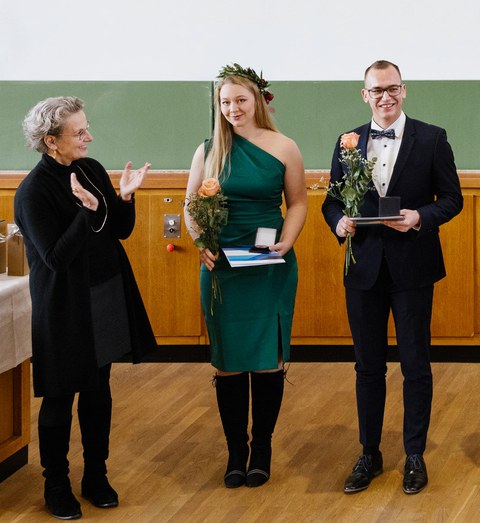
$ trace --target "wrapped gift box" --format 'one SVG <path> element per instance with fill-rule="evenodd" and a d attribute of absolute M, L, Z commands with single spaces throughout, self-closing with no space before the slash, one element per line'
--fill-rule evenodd
<path fill-rule="evenodd" d="M 29 274 L 29 269 L 27 261 L 23 237 L 17 229 L 17 232 L 9 236 L 7 254 L 7 259 L 8 275 L 13 276 L 23 276 Z M 17 228 L 14 224 L 13 228 Z"/>
<path fill-rule="evenodd" d="M 0 273 L 4 273 L 6 270 L 6 260 L 7 256 L 6 251 L 7 244 L 6 240 L 7 234 L 7 222 L 4 220 L 0 220 Z"/>

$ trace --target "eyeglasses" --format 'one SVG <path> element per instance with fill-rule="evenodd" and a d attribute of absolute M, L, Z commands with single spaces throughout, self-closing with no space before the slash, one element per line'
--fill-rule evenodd
<path fill-rule="evenodd" d="M 402 89 L 402 85 L 392 85 L 386 88 L 380 88 L 378 87 L 370 89 L 366 89 L 372 99 L 381 99 L 386 91 L 389 95 L 394 97 L 400 95 Z"/>
<path fill-rule="evenodd" d="M 90 122 L 87 122 L 87 125 L 85 129 L 80 129 L 77 133 L 71 134 L 67 134 L 61 133 L 56 136 L 65 136 L 72 137 L 76 138 L 81 141 L 82 140 L 86 137 L 86 135 L 89 131 L 90 126 Z"/>

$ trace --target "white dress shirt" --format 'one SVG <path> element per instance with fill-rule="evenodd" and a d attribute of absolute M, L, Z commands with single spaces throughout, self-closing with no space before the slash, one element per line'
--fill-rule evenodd
<path fill-rule="evenodd" d="M 390 126 L 386 130 L 393 129 L 395 132 L 395 139 L 383 137 L 373 139 L 369 137 L 367 145 L 367 160 L 377 157 L 377 161 L 372 174 L 373 181 L 378 192 L 381 197 L 386 195 L 403 136 L 406 118 L 405 114 L 402 112 L 398 119 Z M 379 131 L 383 130 L 372 118 L 371 128 Z"/>

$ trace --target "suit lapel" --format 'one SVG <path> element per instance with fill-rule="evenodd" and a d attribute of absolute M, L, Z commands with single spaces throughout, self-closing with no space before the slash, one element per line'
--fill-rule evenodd
<path fill-rule="evenodd" d="M 394 167 L 386 195 L 390 195 L 402 172 L 407 162 L 415 141 L 415 130 L 414 123 L 407 117 L 406 119 L 404 133 L 398 155 Z"/>
<path fill-rule="evenodd" d="M 367 146 L 371 128 L 371 122 L 359 128 L 360 136 L 358 146 L 360 150 L 361 154 L 364 159 L 367 159 Z M 379 195 L 374 184 L 373 179 L 369 182 L 369 186 L 373 189 L 367 192 L 367 198 L 372 197 L 378 202 Z"/>
<path fill-rule="evenodd" d="M 367 157 L 367 148 L 368 138 L 370 133 L 371 123 L 365 125 L 360 128 L 360 133 L 359 144 L 358 144 L 362 157 L 366 159 Z"/>

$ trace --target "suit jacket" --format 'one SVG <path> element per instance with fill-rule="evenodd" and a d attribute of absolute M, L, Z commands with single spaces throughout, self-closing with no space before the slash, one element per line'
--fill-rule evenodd
<path fill-rule="evenodd" d="M 343 278 L 346 287 L 362 290 L 370 289 L 377 279 L 384 255 L 393 281 L 399 289 L 419 288 L 431 284 L 446 276 L 439 235 L 439 226 L 451 219 L 462 210 L 463 200 L 453 154 L 444 129 L 407 117 L 402 141 L 386 196 L 400 196 L 402 209 L 418 210 L 421 218 L 421 226 L 419 232 L 411 229 L 406 234 L 382 225 L 358 225 L 351 242 L 356 263 L 350 265 L 348 275 Z M 334 234 L 338 221 L 343 217 L 343 207 L 341 202 L 328 194 L 322 207 L 325 219 Z M 372 181 L 372 190 L 368 191 L 360 210 L 361 216 L 378 216 L 379 196 Z M 333 154 L 331 170 L 331 182 L 342 180 L 344 166 L 340 162 L 340 138 Z M 352 130 L 360 135 L 358 146 L 365 158 L 371 123 Z M 341 244 L 346 239 L 337 237 Z"/>

